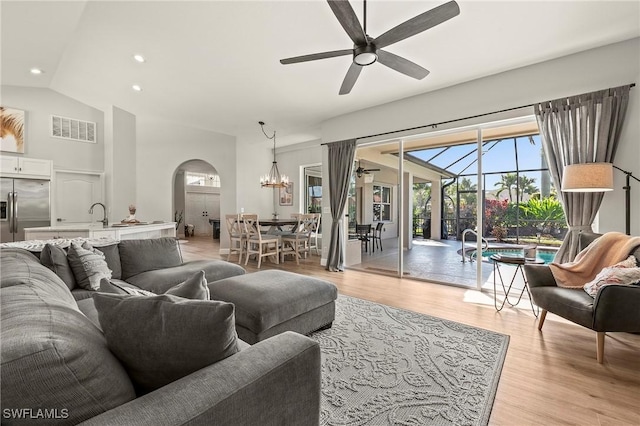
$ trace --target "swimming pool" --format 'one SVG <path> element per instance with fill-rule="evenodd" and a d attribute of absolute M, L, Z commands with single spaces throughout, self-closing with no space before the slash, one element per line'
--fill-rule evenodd
<path fill-rule="evenodd" d="M 524 250 L 516 248 L 490 248 L 482 252 L 483 261 L 491 262 L 489 257 L 495 254 L 499 254 L 522 255 Z M 556 250 L 550 249 L 538 248 L 536 257 L 538 260 L 542 260 L 546 265 L 552 262 L 556 253 Z M 474 258 L 477 256 L 475 251 L 469 254 Z"/>

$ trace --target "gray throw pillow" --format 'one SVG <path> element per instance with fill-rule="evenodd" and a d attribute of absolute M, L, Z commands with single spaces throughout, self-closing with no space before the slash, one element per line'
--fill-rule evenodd
<path fill-rule="evenodd" d="M 164 293 L 193 300 L 210 300 L 210 293 L 204 271 L 199 271 L 183 282 L 172 287 Z M 134 288 L 118 284 L 103 277 L 100 282 L 100 286 L 99 291 L 107 293 L 149 296 L 154 296 L 157 294 L 142 289 Z"/>
<path fill-rule="evenodd" d="M 68 261 L 66 252 L 58 246 L 50 244 L 46 244 L 40 254 L 40 263 L 51 270 L 59 277 L 60 277 L 70 290 L 73 290 L 76 286 L 76 281 L 72 270 Z"/>
<path fill-rule="evenodd" d="M 79 287 L 88 290 L 98 290 L 100 286 L 100 280 L 104 278 L 111 279 L 111 271 L 108 267 L 103 253 L 96 249 L 90 249 L 90 246 L 86 243 L 82 247 L 73 241 L 68 250 L 67 258 L 74 275 L 76 281 Z"/>
<path fill-rule="evenodd" d="M 164 293 L 189 299 L 204 300 L 210 300 L 210 293 L 204 271 L 199 271 L 183 282 L 171 288 Z"/>
<path fill-rule="evenodd" d="M 170 295 L 159 295 L 150 297 L 111 294 L 97 292 L 93 296 L 99 319 L 109 348 L 122 364 L 129 375 L 139 396 L 152 391 L 200 369 L 232 355 L 238 351 L 233 304 L 218 301 L 190 300 Z"/>

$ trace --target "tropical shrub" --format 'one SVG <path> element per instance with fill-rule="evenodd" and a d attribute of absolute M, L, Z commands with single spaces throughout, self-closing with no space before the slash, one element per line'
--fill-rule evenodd
<path fill-rule="evenodd" d="M 554 229 L 559 229 L 565 226 L 565 215 L 560 201 L 551 197 L 540 199 L 531 199 L 526 203 L 520 205 L 520 208 L 523 214 L 525 220 L 536 222 L 538 227 L 547 233 Z"/>
<path fill-rule="evenodd" d="M 520 208 L 524 215 L 525 219 L 537 220 L 546 222 L 555 221 L 553 222 L 564 221 L 565 218 L 563 209 L 561 204 L 556 198 L 546 197 L 548 198 L 538 199 L 533 198 L 529 200 L 524 204 L 520 204 Z"/>

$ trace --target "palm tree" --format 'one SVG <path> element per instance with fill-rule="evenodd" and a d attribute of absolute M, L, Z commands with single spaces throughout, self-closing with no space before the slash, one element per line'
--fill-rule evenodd
<path fill-rule="evenodd" d="M 500 181 L 495 183 L 494 186 L 499 187 L 498 191 L 496 193 L 496 198 L 498 198 L 503 191 L 507 190 L 508 192 L 510 202 L 513 202 L 512 192 L 512 188 L 517 189 L 517 185 L 518 181 L 516 173 L 506 173 L 501 175 Z"/>
<path fill-rule="evenodd" d="M 414 220 L 419 217 L 426 218 L 427 216 L 427 205 L 430 199 L 431 195 L 431 183 L 416 183 L 413 187 L 413 202 L 414 214 L 413 212 Z"/>
<path fill-rule="evenodd" d="M 523 199 L 524 194 L 528 194 L 530 195 L 538 192 L 538 188 L 534 185 L 536 178 L 529 178 L 526 176 L 519 176 L 518 180 L 519 202 Z"/>

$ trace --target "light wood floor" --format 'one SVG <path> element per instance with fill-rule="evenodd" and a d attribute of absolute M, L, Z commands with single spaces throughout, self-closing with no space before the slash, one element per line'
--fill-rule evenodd
<path fill-rule="evenodd" d="M 596 362 L 596 338 L 594 332 L 566 321 L 552 314 L 548 314 L 542 333 L 537 330 L 537 323 L 526 303 L 520 309 L 508 308 L 496 313 L 491 295 L 471 290 L 349 270 L 339 273 L 332 273 L 319 266 L 319 256 L 311 256 L 297 265 L 289 258 L 282 266 L 263 261 L 262 269 L 277 268 L 314 276 L 333 282 L 343 294 L 439 317 L 510 335 L 510 342 L 490 420 L 491 425 L 551 425 L 564 424 L 587 425 L 616 425 L 627 424 L 640 425 L 640 335 L 625 333 L 610 333 L 606 336 L 604 365 Z M 209 237 L 191 237 L 188 242 L 181 245 L 185 260 L 227 257 L 219 255 L 219 244 Z M 251 260 L 246 268 L 248 272 L 256 271 L 256 261 Z"/>

